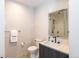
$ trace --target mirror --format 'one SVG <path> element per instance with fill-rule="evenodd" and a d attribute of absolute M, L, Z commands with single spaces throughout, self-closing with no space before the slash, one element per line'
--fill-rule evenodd
<path fill-rule="evenodd" d="M 68 38 L 68 31 L 69 33 L 68 26 L 68 10 L 66 9 L 61 9 L 63 10 L 59 10 L 55 12 L 49 13 L 49 36 L 54 36 L 61 37 Z"/>

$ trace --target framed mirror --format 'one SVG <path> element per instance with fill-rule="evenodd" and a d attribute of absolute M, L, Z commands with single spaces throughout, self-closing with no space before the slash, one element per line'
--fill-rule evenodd
<path fill-rule="evenodd" d="M 68 38 L 68 31 L 69 33 L 68 26 L 68 9 L 61 9 L 63 10 L 54 11 L 56 12 L 49 13 L 49 36 L 54 36 L 61 37 Z"/>

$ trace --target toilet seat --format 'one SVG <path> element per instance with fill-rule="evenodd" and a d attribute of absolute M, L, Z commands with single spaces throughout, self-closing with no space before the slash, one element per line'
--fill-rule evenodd
<path fill-rule="evenodd" d="M 31 58 L 35 58 L 38 57 L 37 51 L 38 53 L 38 47 L 36 46 L 30 46 L 28 49 L 28 50 L 31 54 Z"/>
<path fill-rule="evenodd" d="M 27 49 L 32 52 L 33 51 L 35 51 L 39 48 L 35 46 L 32 46 Z"/>

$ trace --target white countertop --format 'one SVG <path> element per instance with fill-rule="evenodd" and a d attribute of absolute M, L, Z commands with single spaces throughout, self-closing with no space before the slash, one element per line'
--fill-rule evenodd
<path fill-rule="evenodd" d="M 66 54 L 69 54 L 69 44 L 67 39 L 63 39 L 65 40 L 59 44 L 47 41 L 40 42 L 40 44 L 41 44 L 48 47 L 56 50 Z"/>

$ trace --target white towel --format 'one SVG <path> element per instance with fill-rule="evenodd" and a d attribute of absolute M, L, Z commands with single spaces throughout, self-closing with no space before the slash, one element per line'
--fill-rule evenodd
<path fill-rule="evenodd" d="M 11 40 L 9 41 L 13 42 L 17 42 L 18 34 L 17 30 L 11 30 Z"/>

